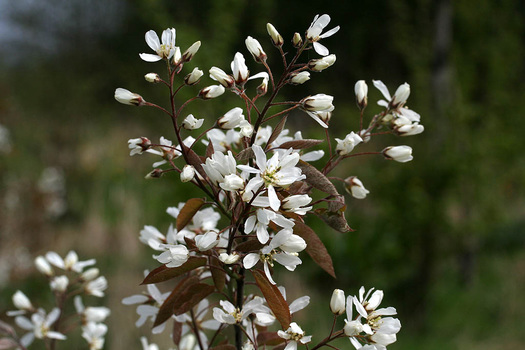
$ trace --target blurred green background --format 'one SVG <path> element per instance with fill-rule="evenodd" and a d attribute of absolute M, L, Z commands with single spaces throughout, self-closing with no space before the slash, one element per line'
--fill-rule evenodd
<path fill-rule="evenodd" d="M 161 65 L 141 61 L 138 52 L 150 52 L 143 39 L 147 29 L 177 28 L 177 44 L 183 50 L 199 39 L 203 47 L 187 68 L 197 66 L 206 72 L 213 65 L 227 70 L 235 52 L 243 52 L 253 73 L 262 69 L 250 60 L 243 41 L 248 34 L 260 40 L 272 64 L 280 59 L 267 38 L 265 24 L 270 21 L 285 38 L 285 49 L 292 50 L 289 40 L 296 31 L 303 34 L 315 14 L 329 13 L 341 31 L 322 42 L 338 57 L 335 65 L 301 86 L 284 90 L 291 100 L 318 93 L 334 94 L 336 108 L 331 124 L 332 136 L 341 138 L 359 127 L 359 114 L 354 102 L 353 85 L 364 78 L 370 86 L 368 116 L 380 110 L 374 104 L 380 97 L 370 80 L 381 79 L 392 91 L 406 81 L 412 86 L 408 106 L 421 114 L 425 133 L 402 139 L 391 136 L 374 138 L 368 148 L 379 151 L 386 145 L 411 145 L 415 159 L 405 164 L 384 161 L 380 156 L 349 160 L 335 172 L 338 177 L 357 175 L 371 192 L 365 201 L 348 197 L 347 219 L 356 232 L 343 234 L 330 230 L 314 217 L 308 222 L 319 234 L 333 255 L 338 280 L 333 280 L 305 257 L 300 276 L 282 273 L 291 297 L 303 295 L 305 288 L 314 299 L 309 311 L 296 315 L 307 332 L 322 340 L 331 320 L 327 306 L 333 287 L 355 295 L 361 285 L 385 290 L 384 306 L 396 306 L 403 327 L 392 349 L 519 349 L 525 340 L 522 323 L 525 318 L 525 235 L 525 164 L 524 149 L 525 119 L 519 106 L 525 98 L 525 2 L 518 0 L 490 1 L 459 0 L 333 1 L 253 1 L 231 0 L 174 1 L 162 0 L 0 0 L 0 170 L 0 315 L 12 308 L 11 295 L 20 288 L 34 300 L 44 302 L 32 263 L 34 257 L 52 249 L 63 255 L 74 248 L 82 258 L 95 257 L 110 284 L 105 302 L 113 309 L 106 349 L 139 348 L 138 336 L 148 330 L 134 330 L 134 308 L 120 305 L 121 298 L 138 292 L 143 269 L 155 267 L 150 250 L 138 243 L 138 232 L 147 223 L 165 232 L 171 220 L 164 209 L 186 199 L 191 186 L 181 185 L 176 176 L 148 182 L 143 178 L 151 169 L 152 157 L 128 157 L 127 139 L 142 136 L 172 138 L 169 120 L 154 111 L 119 105 L 113 98 L 114 89 L 121 86 L 142 94 L 148 101 L 166 101 L 163 88 L 144 82 L 143 75 L 152 71 L 163 73 Z M 231 96 L 194 105 L 188 112 L 211 121 L 225 112 L 238 101 Z M 303 115 L 291 115 L 287 127 L 296 131 L 301 126 L 305 138 L 323 137 L 319 126 Z M 199 87 L 213 83 L 206 75 Z M 198 89 L 182 94 L 189 99 Z M 340 348 L 352 347 L 345 339 Z"/>

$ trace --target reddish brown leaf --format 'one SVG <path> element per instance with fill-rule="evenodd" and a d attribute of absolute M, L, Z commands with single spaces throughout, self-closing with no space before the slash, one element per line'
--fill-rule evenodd
<path fill-rule="evenodd" d="M 164 265 L 160 266 L 149 273 L 141 284 L 149 284 L 163 282 L 179 276 L 194 269 L 206 264 L 207 259 L 203 257 L 189 257 L 188 261 L 182 265 L 178 267 L 173 268 L 169 268 Z"/>
<path fill-rule="evenodd" d="M 13 339 L 5 337 L 7 338 L 0 338 L 0 350 L 7 349 L 12 349 L 16 348 L 18 344 L 13 340 Z"/>
<path fill-rule="evenodd" d="M 213 143 L 210 141 L 207 146 L 205 154 L 206 154 L 206 158 L 210 158 L 214 153 L 214 150 Z"/>
<path fill-rule="evenodd" d="M 186 160 L 188 164 L 193 165 L 196 171 L 204 178 L 206 178 L 206 174 L 202 166 L 203 161 L 202 160 L 194 151 L 183 144 L 181 144 L 181 146 L 183 150 L 186 155 Z"/>
<path fill-rule="evenodd" d="M 267 149 L 272 142 L 274 142 L 281 133 L 284 128 L 287 119 L 287 115 L 285 115 L 279 122 L 275 127 L 267 142 L 265 150 Z"/>
<path fill-rule="evenodd" d="M 199 282 L 199 278 L 197 276 L 193 276 L 184 279 L 180 281 L 163 303 L 159 308 L 153 327 L 155 327 L 163 323 L 169 319 L 173 314 L 173 308 L 181 292 L 194 285 Z"/>
<path fill-rule="evenodd" d="M 226 274 L 224 270 L 222 268 L 222 263 L 218 258 L 217 256 L 210 256 L 210 263 L 211 267 L 210 269 L 212 276 L 213 281 L 216 288 L 219 292 L 222 291 L 225 285 L 226 279 Z"/>
<path fill-rule="evenodd" d="M 278 336 L 277 332 L 260 332 L 257 336 L 257 343 L 260 345 L 276 346 L 284 342 L 284 339 Z"/>
<path fill-rule="evenodd" d="M 173 322 L 172 338 L 173 342 L 176 346 L 178 346 L 181 340 L 182 332 L 182 324 L 178 322 Z"/>
<path fill-rule="evenodd" d="M 308 163 L 300 160 L 297 166 L 301 168 L 302 172 L 306 177 L 305 181 L 313 187 L 326 193 L 336 196 L 340 195 L 337 190 L 330 180 L 321 172 L 316 168 Z"/>
<path fill-rule="evenodd" d="M 208 350 L 234 350 L 237 348 L 234 345 L 230 344 L 222 344 L 211 348 Z"/>
<path fill-rule="evenodd" d="M 176 227 L 177 231 L 181 230 L 191 221 L 193 217 L 197 212 L 205 203 L 204 199 L 200 198 L 193 198 L 188 200 L 180 211 L 177 217 Z"/>
<path fill-rule="evenodd" d="M 303 149 L 315 146 L 323 142 L 322 140 L 310 139 L 305 139 L 301 140 L 295 140 L 286 142 L 282 144 L 275 148 L 287 149 L 291 148 L 296 149 Z"/>
<path fill-rule="evenodd" d="M 348 224 L 344 215 L 346 208 L 344 197 L 340 195 L 335 198 L 329 201 L 328 202 L 328 209 L 317 209 L 316 212 L 320 217 L 324 221 L 331 227 L 340 232 L 344 233 L 354 231 Z"/>
<path fill-rule="evenodd" d="M 252 239 L 238 244 L 235 248 L 236 251 L 245 252 L 249 252 L 261 250 L 264 245 L 260 243 L 258 239 Z"/>
<path fill-rule="evenodd" d="M 240 152 L 235 156 L 236 160 L 240 161 L 254 158 L 255 156 L 253 151 L 251 147 L 248 147 Z"/>
<path fill-rule="evenodd" d="M 305 223 L 296 222 L 293 228 L 295 234 L 301 237 L 305 240 L 307 244 L 306 251 L 317 264 L 324 270 L 333 277 L 336 278 L 332 260 L 326 248 L 315 232 L 309 227 Z"/>
<path fill-rule="evenodd" d="M 284 350 L 284 349 L 286 345 L 287 344 L 283 344 L 279 345 L 273 348 L 272 350 Z"/>
<path fill-rule="evenodd" d="M 173 313 L 178 316 L 187 312 L 205 298 L 214 292 L 215 288 L 214 286 L 202 283 L 197 283 L 199 284 L 192 285 L 186 288 L 180 293 L 173 306 Z"/>
<path fill-rule="evenodd" d="M 254 277 L 257 285 L 261 291 L 265 298 L 270 308 L 277 319 L 281 325 L 282 329 L 288 329 L 290 325 L 291 321 L 291 316 L 288 304 L 287 303 L 278 289 L 276 285 L 271 284 L 267 278 L 264 272 L 260 270 L 251 270 Z"/>

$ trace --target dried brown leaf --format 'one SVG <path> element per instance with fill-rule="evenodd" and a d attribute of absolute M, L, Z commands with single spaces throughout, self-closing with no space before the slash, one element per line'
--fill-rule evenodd
<path fill-rule="evenodd" d="M 316 168 L 308 163 L 300 160 L 297 166 L 301 169 L 303 174 L 306 175 L 306 179 L 304 181 L 310 185 L 315 188 L 331 195 L 338 196 L 339 194 L 337 190 L 330 180 L 321 172 Z"/>
<path fill-rule="evenodd" d="M 205 257 L 189 257 L 188 261 L 179 267 L 169 268 L 164 265 L 160 266 L 149 273 L 141 284 L 147 284 L 158 283 L 163 282 L 182 275 L 190 271 L 206 264 L 207 260 Z"/>
<path fill-rule="evenodd" d="M 288 304 L 278 289 L 276 285 L 271 284 L 263 271 L 255 269 L 256 270 L 251 270 L 254 277 L 257 285 L 261 291 L 267 302 L 270 308 L 281 325 L 282 329 L 288 329 L 290 325 L 291 321 L 291 316 Z"/>
<path fill-rule="evenodd" d="M 332 260 L 326 248 L 323 243 L 315 232 L 309 227 L 305 223 L 296 222 L 293 228 L 295 234 L 301 237 L 305 240 L 307 244 L 306 251 L 315 262 L 324 270 L 333 277 L 336 278 Z"/>
<path fill-rule="evenodd" d="M 181 230 L 191 221 L 193 217 L 197 212 L 205 203 L 204 199 L 200 198 L 193 198 L 188 200 L 180 211 L 177 217 L 176 227 L 177 231 Z"/>

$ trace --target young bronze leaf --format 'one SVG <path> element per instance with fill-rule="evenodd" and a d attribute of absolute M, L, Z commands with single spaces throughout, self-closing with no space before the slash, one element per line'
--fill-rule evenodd
<path fill-rule="evenodd" d="M 182 265 L 178 267 L 173 268 L 169 268 L 164 265 L 160 266 L 149 273 L 141 284 L 149 284 L 163 282 L 179 276 L 194 269 L 206 264 L 207 259 L 203 257 L 189 257 L 188 261 Z"/>
<path fill-rule="evenodd" d="M 264 245 L 259 242 L 258 239 L 252 239 L 238 244 L 235 248 L 236 251 L 245 252 L 249 252 L 261 250 Z"/>
<path fill-rule="evenodd" d="M 214 150 L 213 143 L 210 141 L 207 146 L 205 154 L 207 159 L 208 158 L 209 158 L 214 154 Z M 176 344 L 178 344 L 177 342 Z"/>
<path fill-rule="evenodd" d="M 196 305 L 201 301 L 214 292 L 215 288 L 214 286 L 202 283 L 200 283 L 188 287 L 179 294 L 179 298 L 175 302 L 173 308 L 173 313 L 176 315 L 180 315 L 185 313 L 189 311 Z"/>
<path fill-rule="evenodd" d="M 177 218 L 176 227 L 177 231 L 181 230 L 191 221 L 193 217 L 197 212 L 204 204 L 204 199 L 200 198 L 193 198 L 188 200 L 180 211 Z"/>
<path fill-rule="evenodd" d="M 204 178 L 206 178 L 206 174 L 202 166 L 203 161 L 202 160 L 194 151 L 183 144 L 181 144 L 182 148 L 186 155 L 186 159 L 188 164 L 193 165 L 196 171 Z"/>
<path fill-rule="evenodd" d="M 284 342 L 284 339 L 278 336 L 277 332 L 260 332 L 257 336 L 257 343 L 260 345 L 275 346 L 280 344 Z"/>
<path fill-rule="evenodd" d="M 296 149 L 303 149 L 315 146 L 323 142 L 322 140 L 310 139 L 305 139 L 301 140 L 295 140 L 286 142 L 275 148 L 287 149 L 291 148 Z"/>
<path fill-rule="evenodd" d="M 254 158 L 255 156 L 253 151 L 251 147 L 248 147 L 240 152 L 235 156 L 236 160 L 240 161 Z"/>
<path fill-rule="evenodd" d="M 301 168 L 302 172 L 306 177 L 305 181 L 309 184 L 315 188 L 324 192 L 335 196 L 339 195 L 336 188 L 332 183 L 324 174 L 308 163 L 300 160 L 297 166 Z"/>
<path fill-rule="evenodd" d="M 226 279 L 226 274 L 224 270 L 222 268 L 222 264 L 218 258 L 217 256 L 210 256 L 210 259 L 209 257 L 211 267 L 210 269 L 212 276 L 213 281 L 216 288 L 218 292 L 222 291 L 225 285 Z"/>
<path fill-rule="evenodd" d="M 332 260 L 326 248 L 315 232 L 309 227 L 305 223 L 296 222 L 293 228 L 294 233 L 301 237 L 305 240 L 307 244 L 306 251 L 317 264 L 324 270 L 333 277 L 336 278 Z"/>
<path fill-rule="evenodd" d="M 275 127 L 267 142 L 265 150 L 267 149 L 272 142 L 274 142 L 281 133 L 283 130 L 287 119 L 287 115 L 285 115 L 279 122 Z"/>
<path fill-rule="evenodd" d="M 173 314 L 173 308 L 178 297 L 182 290 L 184 290 L 199 282 L 199 278 L 197 276 L 193 276 L 184 279 L 176 286 L 170 294 L 159 308 L 153 327 L 155 327 L 163 323 L 169 319 Z"/>
<path fill-rule="evenodd" d="M 211 350 L 236 350 L 236 347 L 234 345 L 230 344 L 222 344 L 208 349 Z"/>
<path fill-rule="evenodd" d="M 179 344 L 181 340 L 182 334 L 182 323 L 177 322 L 173 322 L 172 339 L 172 340 L 174 344 Z"/>
<path fill-rule="evenodd" d="M 251 270 L 255 278 L 256 283 L 259 288 L 264 296 L 270 308 L 281 325 L 282 329 L 288 329 L 291 322 L 291 316 L 288 304 L 277 287 L 277 286 L 270 283 L 266 276 L 264 272 L 260 270 Z"/>

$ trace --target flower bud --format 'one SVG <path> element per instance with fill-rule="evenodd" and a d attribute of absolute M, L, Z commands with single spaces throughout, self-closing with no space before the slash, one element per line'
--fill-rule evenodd
<path fill-rule="evenodd" d="M 230 129 L 238 127 L 241 121 L 245 120 L 245 117 L 244 117 L 242 108 L 238 107 L 235 107 L 229 111 L 222 117 L 218 119 L 217 123 L 220 128 L 225 129 Z"/>
<path fill-rule="evenodd" d="M 184 166 L 180 175 L 181 182 L 188 182 L 192 180 L 194 178 L 195 174 L 195 169 L 192 165 L 188 165 L 188 164 Z"/>
<path fill-rule="evenodd" d="M 84 281 L 89 281 L 93 280 L 98 277 L 100 272 L 98 268 L 90 268 L 81 274 L 80 278 Z"/>
<path fill-rule="evenodd" d="M 184 120 L 182 124 L 183 127 L 188 130 L 192 130 L 200 128 L 202 126 L 204 119 L 197 119 L 191 114 L 184 119 Z"/>
<path fill-rule="evenodd" d="M 225 264 L 232 264 L 236 263 L 239 259 L 240 257 L 238 253 L 234 252 L 230 254 L 225 253 L 221 253 L 219 256 L 219 260 L 221 261 Z"/>
<path fill-rule="evenodd" d="M 412 152 L 412 148 L 408 146 L 402 145 L 404 146 L 390 146 L 385 148 L 382 152 L 383 155 L 388 159 L 394 160 L 398 162 L 407 162 L 412 160 L 413 159 Z"/>
<path fill-rule="evenodd" d="M 274 45 L 278 47 L 283 45 L 284 42 L 283 38 L 272 24 L 268 23 L 267 24 L 267 29 L 268 33 L 270 36 Z"/>
<path fill-rule="evenodd" d="M 33 308 L 32 304 L 29 299 L 22 291 L 18 290 L 12 297 L 12 300 L 15 307 L 20 310 L 32 310 Z"/>
<path fill-rule="evenodd" d="M 231 67 L 235 81 L 237 84 L 242 86 L 248 79 L 249 75 L 249 71 L 245 63 L 245 59 L 241 52 L 237 52 L 234 57 L 234 59 L 231 64 Z"/>
<path fill-rule="evenodd" d="M 214 80 L 220 83 L 223 87 L 227 88 L 231 88 L 235 83 L 235 82 L 234 78 L 226 73 L 221 69 L 217 67 L 211 67 L 209 71 L 210 77 Z"/>
<path fill-rule="evenodd" d="M 139 137 L 141 138 L 129 139 L 128 142 L 128 147 L 131 151 L 130 152 L 130 156 L 132 156 L 136 154 L 142 154 L 144 150 L 145 152 L 151 146 L 151 142 L 148 138 L 144 137 Z"/>
<path fill-rule="evenodd" d="M 292 39 L 292 43 L 295 48 L 298 48 L 302 46 L 303 44 L 303 40 L 300 34 L 296 32 L 293 37 Z"/>
<path fill-rule="evenodd" d="M 321 112 L 317 112 L 316 114 L 324 123 L 328 125 L 332 115 L 332 112 L 330 111 L 319 111 Z"/>
<path fill-rule="evenodd" d="M 159 178 L 163 175 L 163 171 L 160 169 L 157 168 L 153 170 L 145 176 L 145 179 Z"/>
<path fill-rule="evenodd" d="M 344 291 L 343 291 L 339 289 L 335 289 L 333 292 L 330 303 L 330 311 L 336 315 L 340 315 L 344 313 L 345 311 L 345 298 Z"/>
<path fill-rule="evenodd" d="M 224 180 L 219 184 L 220 187 L 226 191 L 236 191 L 242 189 L 244 186 L 244 180 L 238 175 L 234 174 L 231 174 L 224 176 Z"/>
<path fill-rule="evenodd" d="M 308 68 L 312 71 L 316 72 L 320 72 L 334 64 L 336 60 L 336 56 L 335 54 L 331 54 L 318 59 L 313 59 L 308 62 Z"/>
<path fill-rule="evenodd" d="M 365 81 L 363 80 L 359 80 L 355 85 L 354 91 L 355 89 L 356 100 L 358 105 L 361 110 L 365 108 L 367 105 L 367 99 L 368 87 Z"/>
<path fill-rule="evenodd" d="M 182 61 L 185 62 L 189 62 L 194 56 L 199 49 L 201 45 L 201 43 L 202 42 L 198 41 L 193 44 L 186 50 L 182 56 Z"/>
<path fill-rule="evenodd" d="M 255 61 L 257 62 L 261 62 L 266 61 L 267 56 L 259 42 L 255 39 L 250 36 L 249 35 L 245 41 L 246 46 L 248 50 L 252 55 Z"/>
<path fill-rule="evenodd" d="M 291 76 L 290 83 L 294 85 L 297 85 L 302 84 L 308 80 L 310 79 L 310 73 L 305 71 L 297 73 L 293 73 Z"/>
<path fill-rule="evenodd" d="M 210 99 L 215 98 L 221 95 L 225 92 L 225 88 L 221 85 L 214 85 L 203 88 L 199 93 L 198 96 L 202 99 Z"/>
<path fill-rule="evenodd" d="M 217 232 L 215 231 L 210 231 L 206 233 L 198 235 L 195 238 L 195 243 L 197 247 L 200 251 L 206 251 L 215 247 L 219 242 L 219 237 Z"/>
<path fill-rule="evenodd" d="M 161 80 L 160 76 L 156 73 L 149 73 L 145 75 L 145 80 L 148 82 L 153 83 L 157 83 L 161 81 Z"/>
<path fill-rule="evenodd" d="M 126 89 L 120 88 L 116 88 L 114 98 L 119 102 L 123 104 L 131 105 L 140 106 L 144 105 L 146 102 L 140 95 L 133 93 L 130 91 Z"/>
<path fill-rule="evenodd" d="M 402 125 L 394 127 L 394 131 L 397 135 L 402 136 L 410 136 L 419 134 L 423 132 L 424 130 L 424 126 L 417 123 L 413 123 L 415 124 L 410 124 Z"/>
<path fill-rule="evenodd" d="M 304 250 L 307 246 L 307 244 L 303 238 L 297 235 L 293 234 L 291 234 L 286 240 L 284 243 L 279 246 L 282 250 L 288 253 L 298 253 Z"/>
<path fill-rule="evenodd" d="M 184 79 L 185 84 L 188 85 L 193 85 L 197 84 L 200 79 L 203 76 L 204 72 L 196 67 L 195 67 L 191 73 L 187 75 L 186 76 Z"/>
<path fill-rule="evenodd" d="M 306 97 L 301 101 L 303 108 L 309 111 L 315 111 L 313 112 L 321 111 L 332 110 L 334 107 L 332 103 L 334 97 L 329 95 L 323 94 L 317 94 L 315 95 Z"/>
<path fill-rule="evenodd" d="M 391 107 L 395 108 L 399 106 L 404 104 L 408 98 L 410 94 L 410 85 L 407 83 L 403 83 L 405 84 L 400 85 L 396 91 L 390 103 Z"/>
<path fill-rule="evenodd" d="M 178 66 L 183 62 L 181 52 L 179 47 L 175 47 L 174 49 L 174 53 L 172 59 L 173 64 L 176 66 Z"/>
<path fill-rule="evenodd" d="M 350 176 L 352 177 L 349 177 L 344 180 L 345 186 L 345 190 L 353 196 L 354 198 L 359 199 L 364 199 L 369 192 L 364 186 L 362 182 L 356 177 L 354 176 Z"/>
<path fill-rule="evenodd" d="M 35 260 L 34 262 L 36 267 L 38 271 L 46 275 L 46 276 L 50 276 L 54 275 L 54 272 L 51 266 L 46 259 L 42 256 L 38 256 Z"/>
<path fill-rule="evenodd" d="M 60 276 L 58 276 L 53 278 L 50 283 L 50 286 L 53 291 L 62 292 L 66 291 L 67 288 L 69 284 L 69 279 L 64 275 Z"/>
<path fill-rule="evenodd" d="M 257 87 L 257 94 L 260 96 L 262 96 L 266 94 L 268 90 L 268 83 L 269 79 L 268 77 L 264 77 L 261 84 Z"/>
<path fill-rule="evenodd" d="M 254 129 L 254 127 L 246 120 L 242 120 L 239 125 L 240 129 L 241 128 L 240 132 L 241 136 L 246 137 L 251 137 L 253 133 Z"/>
<path fill-rule="evenodd" d="M 364 331 L 363 326 L 363 325 L 360 321 L 354 320 L 352 321 L 346 321 L 345 324 L 344 329 L 344 333 L 345 335 L 350 337 L 358 335 Z"/>

